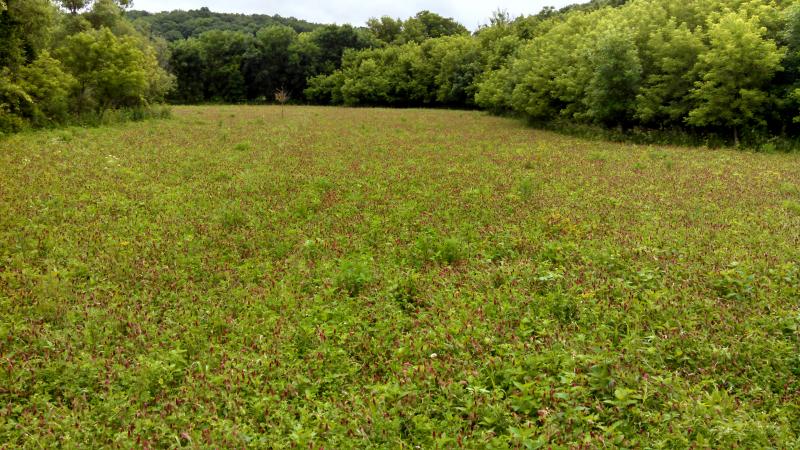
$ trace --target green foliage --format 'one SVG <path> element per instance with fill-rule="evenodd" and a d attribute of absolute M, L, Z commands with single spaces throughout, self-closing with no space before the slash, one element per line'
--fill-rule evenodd
<path fill-rule="evenodd" d="M 388 16 L 383 16 L 380 18 L 370 18 L 367 22 L 367 28 L 374 34 L 376 38 L 386 43 L 392 44 L 399 42 L 403 31 L 403 21 L 399 19 L 394 19 Z"/>
<path fill-rule="evenodd" d="M 433 39 L 447 36 L 464 35 L 468 33 L 466 28 L 451 18 L 446 18 L 426 10 L 418 12 L 415 16 L 404 21 L 400 36 L 401 42 L 414 42 L 421 43 L 429 39 Z"/>
<path fill-rule="evenodd" d="M 758 17 L 747 19 L 740 13 L 729 13 L 722 16 L 719 21 L 709 26 L 710 49 L 701 55 L 699 63 L 703 74 L 701 80 L 691 94 L 698 104 L 687 116 L 687 123 L 700 126 L 716 125 L 731 129 L 735 132 L 744 126 L 764 123 L 763 117 L 766 109 L 770 107 L 772 102 L 765 89 L 777 70 L 781 69 L 780 63 L 785 53 L 785 50 L 779 50 L 775 42 L 764 38 L 766 28 L 760 27 Z M 736 139 L 738 144 L 738 133 Z"/>
<path fill-rule="evenodd" d="M 585 114 L 593 121 L 608 125 L 620 125 L 630 123 L 634 113 L 634 99 L 638 91 L 642 76 L 642 68 L 635 43 L 630 38 L 632 30 L 627 28 L 612 26 L 601 33 L 590 52 L 588 59 L 593 75 L 587 87 L 584 100 L 587 110 Z"/>
<path fill-rule="evenodd" d="M 400 308 L 407 312 L 411 312 L 422 306 L 423 302 L 420 296 L 419 288 L 420 278 L 419 274 L 414 271 L 410 271 L 399 276 L 389 287 L 389 297 L 400 306 Z"/>
<path fill-rule="evenodd" d="M 29 94 L 18 84 L 12 78 L 8 71 L 4 70 L 0 75 L 0 132 L 12 132 L 22 130 L 27 124 L 24 116 L 24 112 L 33 108 L 33 101 Z"/>
<path fill-rule="evenodd" d="M 77 110 L 82 111 L 101 110 L 144 105 L 148 103 L 148 94 L 163 95 L 158 88 L 151 92 L 152 83 L 158 80 L 148 76 L 159 71 L 155 55 L 151 52 L 146 53 L 139 49 L 134 38 L 125 36 L 117 37 L 106 27 L 96 30 L 91 30 L 70 36 L 58 50 L 57 54 L 69 71 L 75 74 L 78 86 L 78 101 Z"/>
<path fill-rule="evenodd" d="M 358 51 L 348 51 L 344 56 L 341 69 L 326 77 L 320 76 L 310 80 L 306 96 L 317 102 L 326 101 L 351 105 L 397 105 L 404 106 L 433 104 L 463 106 L 472 104 L 476 87 L 475 82 L 482 72 L 483 62 L 479 48 L 473 39 L 465 36 L 428 39 L 422 44 L 413 43 Z"/>
<path fill-rule="evenodd" d="M 478 40 L 484 34 L 490 62 L 477 82 L 476 104 L 493 112 L 513 111 L 538 121 L 568 120 L 625 129 L 643 127 L 684 130 L 713 138 L 714 133 L 726 133 L 736 143 L 744 137 L 750 146 L 758 147 L 763 140 L 754 136 L 796 134 L 786 121 L 800 110 L 794 93 L 800 80 L 800 42 L 796 37 L 797 7 L 791 2 L 746 2 L 738 0 L 688 1 L 635 0 L 610 4 L 595 3 L 588 7 L 546 11 L 532 17 L 496 21 L 478 33 Z M 522 41 L 509 53 L 497 44 L 511 36 Z"/>
<path fill-rule="evenodd" d="M 170 64 L 177 78 L 177 88 L 173 94 L 175 100 L 186 103 L 197 103 L 207 101 L 236 103 L 247 100 L 264 101 L 272 100 L 276 91 L 283 90 L 292 95 L 302 93 L 308 86 L 308 80 L 322 73 L 330 73 L 339 68 L 345 49 L 360 49 L 369 47 L 375 43 L 373 37 L 364 31 L 348 25 L 339 26 L 333 25 L 317 27 L 313 32 L 298 34 L 289 26 L 273 25 L 260 29 L 254 36 L 236 31 L 210 30 L 194 38 L 178 41 L 173 44 Z"/>
<path fill-rule="evenodd" d="M 444 237 L 432 230 L 419 234 L 412 249 L 412 259 L 418 264 L 424 264 L 429 262 L 450 265 L 457 263 L 467 256 L 467 247 L 463 241 L 454 237 Z"/>
<path fill-rule="evenodd" d="M 160 13 L 126 12 L 130 1 L 108 0 L 60 2 L 71 14 L 60 13 L 49 0 L 12 2 L 0 14 L 0 29 L 8 44 L 0 48 L 4 97 L 0 102 L 5 130 L 63 122 L 63 89 L 71 77 L 78 80 L 68 96 L 69 114 L 157 102 L 167 97 L 179 103 L 226 102 L 272 102 L 276 91 L 286 92 L 293 102 L 357 105 L 479 107 L 495 113 L 514 113 L 551 128 L 592 129 L 588 134 L 627 135 L 634 141 L 652 142 L 667 139 L 716 145 L 729 139 L 759 149 L 798 137 L 794 122 L 800 120 L 800 7 L 794 2 L 765 2 L 738 0 L 597 0 L 560 9 L 546 8 L 536 15 L 515 17 L 499 11 L 472 35 L 454 20 L 425 10 L 405 20 L 383 17 L 370 19 L 364 27 L 311 24 L 288 17 L 212 13 L 209 9 Z M 42 87 L 57 94 L 55 105 L 36 106 L 18 73 L 46 51 L 62 65 L 47 63 L 49 74 L 61 69 L 67 76 L 60 87 Z M 108 48 L 87 52 L 86 68 L 76 64 L 78 52 L 95 41 Z M 104 71 L 93 69 L 87 60 L 106 60 L 112 61 Z"/>
<path fill-rule="evenodd" d="M 342 104 L 344 100 L 341 90 L 345 80 L 344 75 L 342 71 L 336 71 L 329 75 L 318 75 L 308 79 L 308 87 L 303 91 L 304 95 L 309 102 L 319 104 Z"/>
<path fill-rule="evenodd" d="M 361 258 L 359 259 L 351 259 L 343 261 L 339 266 L 335 281 L 336 287 L 341 291 L 352 297 L 358 296 L 367 286 L 372 280 L 372 273 L 370 269 L 368 259 Z"/>
<path fill-rule="evenodd" d="M 698 57 L 704 50 L 703 42 L 698 34 L 692 32 L 686 23 L 677 24 L 676 19 L 671 19 L 663 28 L 653 31 L 649 37 L 646 46 L 649 58 L 657 69 L 648 74 L 637 97 L 637 117 L 645 124 L 654 125 L 658 123 L 674 126 L 679 126 L 688 114 L 692 106 L 689 94 L 694 85 L 697 72 L 696 68 Z"/>
<path fill-rule="evenodd" d="M 208 31 L 217 30 L 239 32 L 254 35 L 263 28 L 275 26 L 288 26 L 298 33 L 314 31 L 319 25 L 292 18 L 287 18 L 276 15 L 271 16 L 255 14 L 249 15 L 211 12 L 206 6 L 197 10 L 177 10 L 154 13 L 134 10 L 127 12 L 126 16 L 137 26 L 149 29 L 154 34 L 160 36 L 171 42 L 197 37 Z"/>
<path fill-rule="evenodd" d="M 751 298 L 755 292 L 755 276 L 747 271 L 745 267 L 738 263 L 732 263 L 725 269 L 720 271 L 715 280 L 714 286 L 721 297 L 732 300 L 743 301 Z"/>
<path fill-rule="evenodd" d="M 69 120 L 71 96 L 77 81 L 71 74 L 65 71 L 60 61 L 51 57 L 47 51 L 43 51 L 32 63 L 21 68 L 19 75 L 20 88 L 25 91 L 30 98 L 32 108 L 27 115 L 34 125 L 47 125 L 51 123 L 65 123 Z"/>
<path fill-rule="evenodd" d="M 149 110 L 149 104 L 161 101 L 172 86 L 172 77 L 160 66 L 155 48 L 124 19 L 122 10 L 129 2 L 102 0 L 94 2 L 61 2 L 72 13 L 69 17 L 60 13 L 52 2 L 45 0 L 13 1 L 0 14 L 0 29 L 6 40 L 0 51 L 0 131 L 16 131 L 31 126 L 39 127 L 63 124 L 70 122 L 103 123 L 127 117 L 154 116 Z M 105 118 L 108 109 L 127 108 L 113 118 Z M 91 4 L 92 8 L 84 14 L 76 14 Z"/>

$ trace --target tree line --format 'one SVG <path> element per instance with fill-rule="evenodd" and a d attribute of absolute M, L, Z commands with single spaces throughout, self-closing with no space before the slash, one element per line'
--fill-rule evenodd
<path fill-rule="evenodd" d="M 561 11 L 549 9 L 537 15 L 512 19 L 500 13 L 472 36 L 440 37 L 420 42 L 396 43 L 366 50 L 345 52 L 342 67 L 330 75 L 313 77 L 305 93 L 311 101 L 351 105 L 425 105 L 473 106 L 499 113 L 510 112 L 536 120 L 560 119 L 609 127 L 660 129 L 677 129 L 698 133 L 718 133 L 737 143 L 742 132 L 777 135 L 796 134 L 800 117 L 800 3 L 793 1 L 735 0 L 637 0 L 607 4 L 590 4 Z"/>
<path fill-rule="evenodd" d="M 419 43 L 446 36 L 458 35 L 469 36 L 468 30 L 453 20 L 427 11 L 423 11 L 405 21 L 386 17 L 369 21 L 368 27 L 354 27 L 350 25 L 320 25 L 309 31 L 300 31 L 288 25 L 276 24 L 264 27 L 253 33 L 223 29 L 209 31 L 194 37 L 173 42 L 171 48 L 170 68 L 177 77 L 177 87 L 170 98 L 174 101 L 185 103 L 261 101 L 270 100 L 276 90 L 286 90 L 297 100 L 318 100 L 314 95 L 305 96 L 309 80 L 335 73 L 341 68 L 345 54 L 393 47 L 407 43 Z"/>
<path fill-rule="evenodd" d="M 199 36 L 205 32 L 214 30 L 227 31 L 238 31 L 253 35 L 259 30 L 270 25 L 282 25 L 289 26 L 297 32 L 303 32 L 312 31 L 320 25 L 290 17 L 288 18 L 277 15 L 267 15 L 255 14 L 251 15 L 219 13 L 212 12 L 206 6 L 197 10 L 184 11 L 178 10 L 167 12 L 151 13 L 144 11 L 130 11 L 125 15 L 138 26 L 146 28 L 170 42 Z"/>
<path fill-rule="evenodd" d="M 271 101 L 278 90 L 289 93 L 293 101 L 358 106 L 438 106 L 476 108 L 524 116 L 532 120 L 562 120 L 620 129 L 641 128 L 724 134 L 737 142 L 742 134 L 796 135 L 800 118 L 800 2 L 785 0 L 598 0 L 557 10 L 549 7 L 534 15 L 513 18 L 498 12 L 473 34 L 454 20 L 425 10 L 405 20 L 388 17 L 370 19 L 365 26 L 311 24 L 291 18 L 215 14 L 206 9 L 154 14 L 123 10 L 130 4 L 124 0 L 63 0 L 58 5 L 46 0 L 8 0 L 0 16 L 0 31 L 9 43 L 0 52 L 0 127 L 16 120 L 38 124 L 54 123 L 73 113 L 145 105 L 164 99 L 179 103 Z M 104 58 L 115 63 L 99 65 Z"/>

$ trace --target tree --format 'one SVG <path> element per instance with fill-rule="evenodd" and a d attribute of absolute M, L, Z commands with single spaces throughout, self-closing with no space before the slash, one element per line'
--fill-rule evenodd
<path fill-rule="evenodd" d="M 71 109 L 70 105 L 72 93 L 76 83 L 75 78 L 70 74 L 65 72 L 61 62 L 51 57 L 48 51 L 43 51 L 32 63 L 21 68 L 19 75 L 19 86 L 29 95 L 30 107 L 27 115 L 35 125 L 43 125 L 63 123 L 67 121 Z"/>
<path fill-rule="evenodd" d="M 689 113 L 686 123 L 696 126 L 718 126 L 732 130 L 734 141 L 738 146 L 740 129 L 745 126 L 758 124 L 763 126 L 765 110 L 773 101 L 766 92 L 765 88 L 776 72 L 781 69 L 781 61 L 785 54 L 785 49 L 779 49 L 774 41 L 763 37 L 766 29 L 758 26 L 758 17 L 747 19 L 736 13 L 727 13 L 710 26 L 708 32 L 710 48 L 700 56 L 699 62 L 702 78 L 691 92 L 691 97 L 695 102 L 695 107 Z"/>
<path fill-rule="evenodd" d="M 404 23 L 401 39 L 405 42 L 415 42 L 420 43 L 428 39 L 449 36 L 468 34 L 468 30 L 462 25 L 451 18 L 446 18 L 435 13 L 425 10 L 417 13 L 414 17 L 407 19 Z"/>
<path fill-rule="evenodd" d="M 328 75 L 323 74 L 312 77 L 308 79 L 308 86 L 303 92 L 307 100 L 313 103 L 320 104 L 331 104 L 335 105 L 342 104 L 344 100 L 341 91 L 345 81 L 344 73 L 340 70 L 336 70 L 332 74 Z"/>
<path fill-rule="evenodd" d="M 204 72 L 207 68 L 205 50 L 203 45 L 199 39 L 193 38 L 186 40 L 178 41 L 172 48 L 170 60 L 170 66 L 176 78 L 176 88 L 170 98 L 182 103 L 198 103 L 206 101 Z"/>
<path fill-rule="evenodd" d="M 48 45 L 55 14 L 54 8 L 48 0 L 16 0 L 3 4 L 0 10 L 0 35 L 2 39 L 0 46 L 0 131 L 14 131 L 23 128 L 27 122 L 37 115 L 37 99 L 31 96 L 29 83 L 24 82 L 23 75 L 28 65 L 35 61 L 45 50 Z"/>
<path fill-rule="evenodd" d="M 172 42 L 199 36 L 204 32 L 214 29 L 229 31 L 238 31 L 253 35 L 263 28 L 274 25 L 285 25 L 290 27 L 298 33 L 310 32 L 319 27 L 319 25 L 293 18 L 286 18 L 276 15 L 248 15 L 212 12 L 205 7 L 198 10 L 183 11 L 177 10 L 167 12 L 151 13 L 144 11 L 131 10 L 126 13 L 126 17 L 133 21 L 136 26 L 147 25 L 153 34 L 160 36 Z"/>
<path fill-rule="evenodd" d="M 782 36 L 787 48 L 787 56 L 785 62 L 784 83 L 787 87 L 789 93 L 787 96 L 787 103 L 789 104 L 790 114 L 797 115 L 794 119 L 794 123 L 800 123 L 800 3 L 796 2 L 785 11 L 785 28 L 783 31 Z"/>
<path fill-rule="evenodd" d="M 311 39 L 319 50 L 316 63 L 318 70 L 322 73 L 330 73 L 337 69 L 341 66 L 342 57 L 346 49 L 363 49 L 378 45 L 373 36 L 367 30 L 358 30 L 350 25 L 326 25 L 311 32 Z"/>
<path fill-rule="evenodd" d="M 423 54 L 427 59 L 426 63 L 434 70 L 433 81 L 435 86 L 436 100 L 439 104 L 455 106 L 470 106 L 474 104 L 474 99 L 477 88 L 476 84 L 483 70 L 484 62 L 478 42 L 470 36 L 450 36 L 426 41 L 423 45 Z"/>
<path fill-rule="evenodd" d="M 388 16 L 383 16 L 380 19 L 376 18 L 370 18 L 367 22 L 367 28 L 374 34 L 376 38 L 388 44 L 397 43 L 403 30 L 403 21 L 399 19 L 394 19 Z"/>
<path fill-rule="evenodd" d="M 77 107 L 79 111 L 99 111 L 112 108 L 141 106 L 147 104 L 152 94 L 150 72 L 157 64 L 154 55 L 142 52 L 132 37 L 117 38 L 107 27 L 99 30 L 86 31 L 70 37 L 58 51 L 58 56 L 77 80 L 79 91 Z"/>
<path fill-rule="evenodd" d="M 86 8 L 91 4 L 91 0 L 60 0 L 60 4 L 72 14 L 74 15 L 78 12 Z"/>
<path fill-rule="evenodd" d="M 128 22 L 123 19 L 122 14 L 122 9 L 116 1 L 112 0 L 96 0 L 89 11 L 83 15 L 89 21 L 93 28 L 98 29 L 102 27 L 106 27 L 114 31 L 116 35 L 123 34 L 127 34 L 135 32 Z M 127 27 L 122 33 L 118 31 L 121 26 Z"/>
<path fill-rule="evenodd" d="M 33 103 L 33 101 L 28 93 L 18 83 L 12 76 L 8 68 L 0 68 L 0 133 L 5 132 L 14 132 L 23 129 L 27 123 L 25 117 L 25 109 L 29 110 Z"/>
<path fill-rule="evenodd" d="M 0 44 L 0 67 L 8 67 L 14 69 L 35 59 L 38 53 L 47 47 L 50 43 L 50 37 L 56 12 L 49 0 L 15 0 L 8 3 L 8 7 L 0 13 L 0 36 L 2 36 L 2 44 Z"/>
<path fill-rule="evenodd" d="M 278 90 L 287 88 L 289 92 L 303 89 L 305 80 L 302 73 L 296 73 L 300 69 L 293 66 L 292 44 L 297 40 L 297 34 L 292 28 L 282 25 L 274 25 L 262 29 L 256 35 L 254 43 L 250 50 L 243 58 L 242 67 L 247 87 L 247 97 L 252 100 L 261 97 L 267 99 Z"/>
<path fill-rule="evenodd" d="M 534 119 L 550 119 L 559 115 L 573 120 L 585 112 L 586 107 L 582 101 L 587 87 L 592 79 L 592 71 L 587 58 L 593 38 L 590 34 L 602 18 L 598 13 L 589 14 L 576 13 L 551 28 L 545 33 L 521 47 L 506 73 L 510 78 L 507 83 L 514 87 L 510 97 L 511 105 L 514 110 Z"/>
<path fill-rule="evenodd" d="M 638 55 L 637 49 L 631 38 L 632 30 L 617 26 L 610 26 L 601 35 L 590 52 L 588 59 L 593 74 L 587 87 L 583 102 L 587 108 L 585 115 L 593 121 L 607 126 L 616 125 L 628 126 L 633 118 L 634 102 L 642 76 L 642 67 Z"/>
<path fill-rule="evenodd" d="M 230 102 L 240 102 L 246 99 L 246 85 L 244 76 L 242 72 L 242 63 L 245 55 L 252 50 L 253 42 L 253 37 L 239 32 L 214 30 L 201 35 L 199 40 L 203 48 L 204 66 L 200 76 L 204 79 L 206 100 Z"/>
<path fill-rule="evenodd" d="M 93 4 L 95 0 L 58 0 L 62 7 L 68 11 L 73 15 L 77 14 L 78 12 L 88 8 Z M 116 5 L 123 10 L 129 8 L 133 5 L 133 0 L 112 0 Z"/>
<path fill-rule="evenodd" d="M 692 106 L 689 94 L 697 78 L 696 68 L 699 55 L 704 49 L 701 38 L 687 27 L 685 23 L 679 25 L 672 19 L 659 30 L 651 34 L 647 44 L 649 53 L 654 67 L 645 78 L 641 92 L 637 97 L 637 117 L 646 124 L 655 124 L 680 125 L 687 116 Z"/>

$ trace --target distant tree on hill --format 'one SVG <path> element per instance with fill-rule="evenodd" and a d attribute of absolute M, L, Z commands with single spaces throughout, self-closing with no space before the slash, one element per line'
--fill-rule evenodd
<path fill-rule="evenodd" d="M 290 27 L 298 33 L 312 31 L 320 26 L 319 25 L 293 18 L 286 18 L 276 15 L 251 15 L 220 13 L 211 12 L 206 6 L 197 10 L 183 11 L 177 10 L 169 12 L 152 13 L 134 10 L 127 12 L 126 16 L 139 26 L 146 26 L 152 34 L 163 37 L 171 42 L 198 36 L 205 32 L 213 30 L 236 31 L 253 35 L 264 27 L 275 25 L 282 25 Z"/>

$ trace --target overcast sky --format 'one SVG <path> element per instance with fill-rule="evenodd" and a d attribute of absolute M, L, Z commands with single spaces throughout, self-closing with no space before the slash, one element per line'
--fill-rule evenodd
<path fill-rule="evenodd" d="M 313 22 L 362 25 L 371 17 L 386 15 L 404 19 L 422 10 L 429 10 L 447 17 L 452 17 L 474 31 L 478 25 L 485 24 L 493 11 L 499 9 L 508 11 L 512 16 L 537 13 L 545 6 L 563 7 L 570 4 L 583 2 L 585 0 L 329 0 L 325 1 L 313 0 L 134 0 L 133 9 L 155 12 L 166 10 L 185 9 L 198 9 L 205 6 L 216 12 L 254 13 L 295 17 Z"/>

